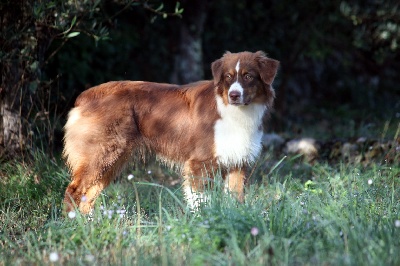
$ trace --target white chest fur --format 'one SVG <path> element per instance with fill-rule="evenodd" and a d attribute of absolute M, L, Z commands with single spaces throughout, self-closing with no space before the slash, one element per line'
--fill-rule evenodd
<path fill-rule="evenodd" d="M 221 97 L 217 96 L 216 98 L 218 110 L 222 119 L 217 120 L 214 129 L 214 134 L 215 154 L 218 158 L 218 162 L 228 167 L 240 165 L 243 163 L 249 163 L 254 162 L 261 150 L 261 142 L 262 134 L 261 125 L 263 116 L 266 110 L 266 106 L 259 104 L 253 104 L 246 106 L 241 106 L 225 105 Z"/>

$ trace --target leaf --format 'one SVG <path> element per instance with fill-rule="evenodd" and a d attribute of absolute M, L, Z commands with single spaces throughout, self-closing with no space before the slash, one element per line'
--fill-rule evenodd
<path fill-rule="evenodd" d="M 160 11 L 164 8 L 164 4 L 162 2 L 161 5 L 154 11 L 158 12 Z"/>
<path fill-rule="evenodd" d="M 93 6 L 93 8 L 97 7 L 99 4 L 101 0 L 96 0 Z"/>
<path fill-rule="evenodd" d="M 37 90 L 38 86 L 38 82 L 36 80 L 29 83 L 29 89 L 32 94 L 34 94 Z"/>
<path fill-rule="evenodd" d="M 56 3 L 55 2 L 51 2 L 47 4 L 46 8 L 48 9 L 55 8 L 56 7 Z"/>
<path fill-rule="evenodd" d="M 305 190 L 308 191 L 312 192 L 313 193 L 322 194 L 322 189 L 317 188 L 317 184 L 314 182 L 310 180 L 309 179 L 306 183 L 305 181 L 304 187 L 305 185 Z"/>
<path fill-rule="evenodd" d="M 75 25 L 77 17 L 75 15 L 74 18 L 72 20 L 70 28 L 71 28 Z"/>
<path fill-rule="evenodd" d="M 38 61 L 34 61 L 30 66 L 30 68 L 32 71 L 36 71 L 38 69 L 39 63 Z"/>
<path fill-rule="evenodd" d="M 175 11 L 175 13 L 179 13 L 180 2 L 176 2 Z"/>
<path fill-rule="evenodd" d="M 72 38 L 77 36 L 81 33 L 79 32 L 73 32 L 69 33 L 66 37 L 68 38 Z"/>
<path fill-rule="evenodd" d="M 180 8 L 180 2 L 176 2 L 175 10 L 175 14 L 179 15 L 183 13 L 184 9 L 185 8 Z"/>

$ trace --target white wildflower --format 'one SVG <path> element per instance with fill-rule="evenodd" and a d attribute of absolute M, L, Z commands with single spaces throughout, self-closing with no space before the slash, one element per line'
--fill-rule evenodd
<path fill-rule="evenodd" d="M 55 262 L 59 260 L 59 256 L 57 252 L 51 252 L 49 256 L 49 260 L 52 262 Z"/>
<path fill-rule="evenodd" d="M 85 260 L 89 262 L 90 262 L 94 261 L 95 257 L 93 255 L 89 254 L 85 256 Z"/>
<path fill-rule="evenodd" d="M 395 227 L 400 227 L 400 220 L 396 220 L 395 223 Z"/>
<path fill-rule="evenodd" d="M 70 219 L 74 219 L 76 216 L 76 215 L 75 211 L 70 211 L 69 213 L 68 211 L 68 216 Z"/>

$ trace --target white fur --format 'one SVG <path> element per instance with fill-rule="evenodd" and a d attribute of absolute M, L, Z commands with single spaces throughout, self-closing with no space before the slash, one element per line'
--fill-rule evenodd
<path fill-rule="evenodd" d="M 243 102 L 243 94 L 244 90 L 241 84 L 237 81 L 233 83 L 230 87 L 228 91 L 228 96 L 232 91 L 236 91 L 240 92 L 240 102 Z"/>
<path fill-rule="evenodd" d="M 228 95 L 233 91 L 238 91 L 240 94 L 240 102 L 243 102 L 243 96 L 244 90 L 242 86 L 239 82 L 238 80 L 240 67 L 240 60 L 238 60 L 238 61 L 235 68 L 237 74 L 236 79 L 236 80 L 230 87 L 228 91 Z"/>
<path fill-rule="evenodd" d="M 244 90 L 242 86 L 238 81 L 240 66 L 240 60 L 238 60 L 238 61 L 235 68 L 237 74 L 236 79 L 236 80 L 230 87 L 228 91 L 228 96 L 231 91 L 236 91 L 240 92 L 241 97 L 240 95 L 241 101 L 242 99 Z"/>
<path fill-rule="evenodd" d="M 263 105 L 259 104 L 242 105 L 242 106 L 225 105 L 222 98 L 220 96 L 216 96 L 217 106 L 221 119 L 217 120 L 214 129 L 214 134 L 215 154 L 218 158 L 218 162 L 229 167 L 234 166 L 239 166 L 244 163 L 253 163 L 260 152 L 262 147 L 261 143 L 262 133 L 261 127 L 262 118 L 267 108 Z"/>
<path fill-rule="evenodd" d="M 188 204 L 191 210 L 195 211 L 198 210 L 199 207 L 201 203 L 209 201 L 208 197 L 205 196 L 204 193 L 196 191 L 193 191 L 191 187 L 189 186 L 184 186 L 184 191 L 186 198 Z"/>
<path fill-rule="evenodd" d="M 69 128 L 77 122 L 81 117 L 81 112 L 79 108 L 73 108 L 69 113 L 67 122 L 65 126 L 67 128 Z"/>
<path fill-rule="evenodd" d="M 240 61 L 239 59 L 236 65 L 235 69 L 237 73 L 237 75 L 239 75 L 240 65 Z"/>
<path fill-rule="evenodd" d="M 79 125 L 75 125 L 77 122 L 81 123 L 82 118 L 81 111 L 79 107 L 74 107 L 69 113 L 67 122 L 65 126 L 65 137 L 64 135 L 65 144 L 63 153 L 68 156 L 67 160 L 68 164 L 72 167 L 77 167 L 77 166 L 81 160 L 82 152 L 82 146 L 76 146 L 76 142 L 80 140 L 81 136 L 86 133 L 90 129 L 85 124 Z M 75 156 L 70 156 L 70 154 L 75 154 Z"/>

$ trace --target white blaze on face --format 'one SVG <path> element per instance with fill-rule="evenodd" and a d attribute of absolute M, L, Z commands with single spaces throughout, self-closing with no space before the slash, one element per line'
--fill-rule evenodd
<path fill-rule="evenodd" d="M 237 78 L 238 78 L 240 67 L 240 60 L 238 60 L 238 61 L 235 68 L 237 74 Z"/>
<path fill-rule="evenodd" d="M 230 98 L 229 95 L 232 91 L 236 91 L 240 93 L 240 102 L 243 102 L 243 92 L 244 90 L 242 86 L 239 82 L 238 80 L 240 68 L 240 60 L 238 60 L 238 61 L 235 68 L 236 72 L 236 80 L 230 87 L 228 91 L 228 98 L 230 102 Z"/>

